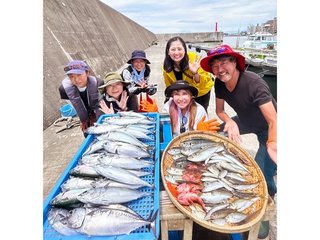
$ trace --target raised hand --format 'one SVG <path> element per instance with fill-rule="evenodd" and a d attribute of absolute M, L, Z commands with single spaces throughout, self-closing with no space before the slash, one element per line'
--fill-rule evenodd
<path fill-rule="evenodd" d="M 128 95 L 127 97 L 127 91 L 123 91 L 121 95 L 120 101 L 116 101 L 117 104 L 121 110 L 125 111 L 127 107 L 127 101 L 129 97 Z"/>
<path fill-rule="evenodd" d="M 99 110 L 100 110 L 106 114 L 113 114 L 115 113 L 113 107 L 113 106 L 110 102 L 110 108 L 106 105 L 105 101 L 102 99 L 101 101 L 100 99 L 99 106 L 100 106 Z"/>

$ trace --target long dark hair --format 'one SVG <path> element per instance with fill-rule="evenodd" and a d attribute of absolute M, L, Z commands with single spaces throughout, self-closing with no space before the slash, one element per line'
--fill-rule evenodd
<path fill-rule="evenodd" d="M 179 66 L 181 71 L 184 72 L 189 66 L 189 59 L 188 57 L 186 44 L 184 40 L 180 37 L 179 36 L 175 36 L 168 40 L 165 51 L 165 57 L 163 67 L 166 72 L 171 72 L 174 68 L 174 62 L 169 55 L 169 49 L 173 41 L 180 41 L 182 44 L 185 51 L 185 55 L 181 61 Z"/>

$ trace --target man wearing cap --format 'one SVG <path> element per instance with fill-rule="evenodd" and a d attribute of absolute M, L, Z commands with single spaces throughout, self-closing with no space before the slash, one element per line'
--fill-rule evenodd
<path fill-rule="evenodd" d="M 153 85 L 149 86 L 149 79 L 151 70 L 149 66 L 150 62 L 146 57 L 146 53 L 142 50 L 134 50 L 131 55 L 131 58 L 126 62 L 130 65 L 122 71 L 122 76 L 124 80 L 125 81 L 131 83 L 128 86 L 129 93 L 138 94 L 142 92 L 145 92 L 150 95 L 154 95 L 155 94 L 157 90 Z"/>
<path fill-rule="evenodd" d="M 200 64 L 203 69 L 214 74 L 215 78 L 216 112 L 217 116 L 224 122 L 221 126 L 221 130 L 227 133 L 229 138 L 239 144 L 241 140 L 240 134 L 245 134 L 252 133 L 256 134 L 259 142 L 259 147 L 255 159 L 263 173 L 267 183 L 269 195 L 274 196 L 277 191 L 277 187 L 273 178 L 276 174 L 277 148 L 277 104 L 271 93 L 268 85 L 262 78 L 255 73 L 249 71 L 245 71 L 245 58 L 227 45 L 221 45 L 212 49 L 208 52 L 207 57 L 201 60 Z M 259 236 L 260 239 L 267 237 L 269 229 L 269 222 L 263 222 L 260 227 Z M 224 107 L 226 101 L 235 111 L 238 115 L 231 117 L 227 114 Z"/>
<path fill-rule="evenodd" d="M 103 114 L 112 114 L 116 113 L 120 111 L 138 111 L 138 102 L 136 96 L 132 94 L 128 91 L 127 87 L 130 83 L 124 81 L 120 74 L 116 72 L 108 72 L 105 77 L 103 85 L 99 86 L 99 91 L 101 95 L 99 103 L 100 107 L 97 112 L 97 117 Z"/>
<path fill-rule="evenodd" d="M 93 125 L 93 123 L 97 120 L 96 116 L 96 112 L 98 108 L 98 100 L 99 96 L 98 91 L 98 87 L 103 84 L 103 81 L 100 79 L 90 75 L 89 67 L 84 61 L 80 60 L 73 60 L 66 65 L 64 69 L 65 73 L 67 76 L 59 87 L 59 92 L 62 99 L 70 100 L 78 115 L 80 119 L 81 124 L 80 126 L 82 131 Z"/>

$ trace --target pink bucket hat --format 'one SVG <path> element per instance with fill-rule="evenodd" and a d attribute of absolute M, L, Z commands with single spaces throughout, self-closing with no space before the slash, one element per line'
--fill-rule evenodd
<path fill-rule="evenodd" d="M 237 67 L 239 71 L 244 71 L 245 67 L 245 57 L 240 54 L 236 52 L 228 45 L 219 45 L 208 51 L 210 52 L 207 53 L 207 57 L 203 58 L 200 63 L 201 66 L 205 71 L 210 72 L 212 73 L 212 69 L 209 63 L 210 63 L 212 59 L 218 56 L 223 55 L 233 56 L 236 57 L 237 61 Z"/>

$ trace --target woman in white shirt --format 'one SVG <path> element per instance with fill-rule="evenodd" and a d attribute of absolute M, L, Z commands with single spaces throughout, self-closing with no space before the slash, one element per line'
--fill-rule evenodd
<path fill-rule="evenodd" d="M 190 85 L 185 80 L 179 80 L 169 86 L 165 90 L 165 96 L 171 98 L 164 105 L 162 112 L 170 114 L 171 125 L 172 129 L 173 137 L 175 137 L 184 132 L 192 130 L 204 130 L 216 132 L 219 128 L 220 123 L 214 118 L 208 121 L 208 116 L 203 106 L 197 103 L 194 99 L 198 94 L 198 90 L 194 87 Z"/>

